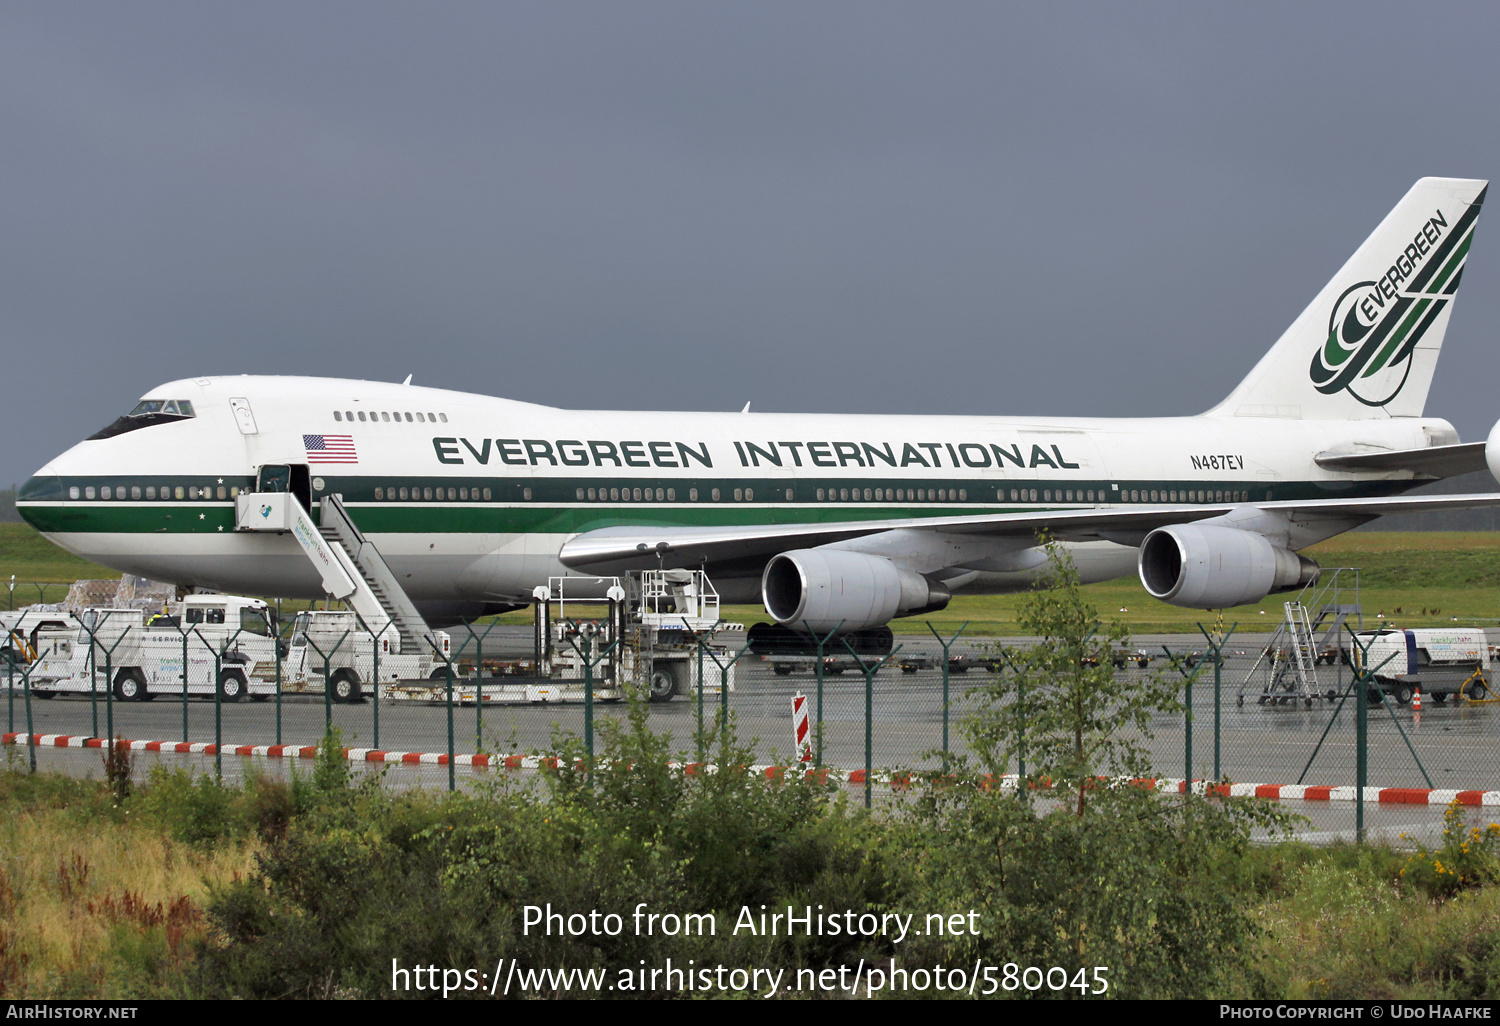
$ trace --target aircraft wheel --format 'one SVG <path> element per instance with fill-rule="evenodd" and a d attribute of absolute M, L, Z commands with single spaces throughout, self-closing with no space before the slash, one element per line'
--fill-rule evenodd
<path fill-rule="evenodd" d="M 138 670 L 132 668 L 123 669 L 117 674 L 113 688 L 116 699 L 123 701 L 144 701 L 147 692 L 145 679 Z"/>
<path fill-rule="evenodd" d="M 330 680 L 333 700 L 341 704 L 356 703 L 363 700 L 363 694 L 360 681 L 353 671 L 348 669 L 343 669 L 336 672 Z"/>
<path fill-rule="evenodd" d="M 218 686 L 219 697 L 222 701 L 228 703 L 238 702 L 245 696 L 247 689 L 245 678 L 240 670 L 225 670 L 219 675 Z"/>

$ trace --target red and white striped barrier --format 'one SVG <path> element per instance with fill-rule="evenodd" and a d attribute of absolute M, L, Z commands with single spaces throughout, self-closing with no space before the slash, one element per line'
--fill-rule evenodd
<path fill-rule="evenodd" d="M 1283 801 L 1355 801 L 1357 789 L 1353 786 L 1232 783 L 1160 778 L 1139 782 L 1178 795 L 1187 792 L 1214 797 L 1251 797 Z M 1363 796 L 1366 803 L 1446 806 L 1455 801 L 1464 806 L 1500 807 L 1500 790 L 1365 787 Z M 122 739 L 131 751 L 203 755 L 221 754 L 248 757 L 316 759 L 317 746 L 275 745 L 223 745 L 221 753 L 213 743 L 152 741 Z M 550 756 L 524 755 L 455 754 L 453 765 L 480 768 L 528 769 L 555 768 L 559 760 Z M 449 755 L 347 747 L 340 752 L 348 761 L 412 765 L 448 765 Z M 79 735 L 28 735 L 21 733 L 0 733 L 0 744 L 37 747 L 103 749 L 109 743 L 104 739 Z M 867 783 L 865 770 L 846 771 L 826 767 L 815 769 L 757 764 L 744 770 L 776 780 L 792 772 L 816 774 L 822 779 L 859 787 Z M 885 772 L 870 774 L 870 783 L 900 791 L 910 789 L 916 781 L 911 772 Z M 674 763 L 670 765 L 691 775 L 718 771 L 712 764 Z M 1001 789 L 1012 790 L 1019 785 L 1015 773 L 992 779 Z"/>
<path fill-rule="evenodd" d="M 798 762 L 807 763 L 812 761 L 812 753 L 810 745 L 809 724 L 806 696 L 798 692 L 793 696 L 792 703 L 793 714 L 794 749 L 799 755 Z"/>

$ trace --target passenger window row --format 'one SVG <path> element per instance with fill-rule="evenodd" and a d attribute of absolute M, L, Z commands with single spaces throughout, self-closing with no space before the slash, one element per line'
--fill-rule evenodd
<path fill-rule="evenodd" d="M 418 412 L 376 411 L 342 411 L 334 410 L 333 417 L 336 422 L 390 422 L 425 423 L 448 423 L 446 413 Z"/>
<path fill-rule="evenodd" d="M 1039 494 L 1038 489 L 1009 489 L 1009 500 L 1013 502 L 1125 502 L 1212 503 L 1249 501 L 1249 491 L 1235 490 L 1210 490 L 1132 489 L 1120 490 L 1118 498 L 1110 499 L 1108 493 L 1102 490 L 1043 489 Z M 997 500 L 1005 501 L 1006 489 L 997 489 Z"/>
<path fill-rule="evenodd" d="M 375 487 L 374 492 L 375 501 L 491 501 L 493 492 L 490 488 L 448 487 Z M 530 491 L 529 487 L 525 491 L 525 499 L 531 499 Z"/>
<path fill-rule="evenodd" d="M 68 498 L 91 500 L 95 499 L 170 500 L 223 500 L 235 498 L 241 489 L 237 486 L 174 486 L 165 484 L 158 487 L 153 485 L 113 486 L 70 486 Z"/>

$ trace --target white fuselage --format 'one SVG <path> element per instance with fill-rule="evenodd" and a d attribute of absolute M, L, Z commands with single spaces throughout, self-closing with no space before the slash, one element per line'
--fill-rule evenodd
<path fill-rule="evenodd" d="M 234 492 L 252 488 L 258 469 L 269 464 L 305 467 L 310 501 L 336 492 L 415 601 L 463 603 L 525 602 L 533 587 L 567 571 L 557 558 L 564 541 L 586 531 L 619 525 L 696 526 L 760 525 L 1130 506 L 1138 503 L 1255 501 L 1395 494 L 1413 486 L 1412 474 L 1323 471 L 1313 460 L 1319 452 L 1411 449 L 1457 440 L 1443 420 L 1410 418 L 1328 421 L 1218 416 L 1136 419 L 571 411 L 458 392 L 354 380 L 246 376 L 191 379 L 165 384 L 150 396 L 191 402 L 195 415 L 79 443 L 40 469 L 19 495 L 22 514 L 53 541 L 84 558 L 149 578 L 240 593 L 308 597 L 320 594 L 319 578 L 290 537 L 234 532 Z M 1073 552 L 1086 581 L 1131 574 L 1136 551 L 1128 544 L 1092 541 Z M 1028 564 L 954 577 L 955 588 L 994 591 L 1026 586 Z M 758 593 L 759 570 L 729 570 L 716 580 L 728 601 L 749 601 Z M 1331 521 L 1322 537 L 1353 525 Z"/>

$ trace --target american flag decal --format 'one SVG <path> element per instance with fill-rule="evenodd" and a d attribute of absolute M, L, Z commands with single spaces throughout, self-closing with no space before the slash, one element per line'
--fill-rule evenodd
<path fill-rule="evenodd" d="M 358 459 L 352 435 L 303 434 L 304 444 L 309 464 L 318 463 L 357 463 Z"/>

